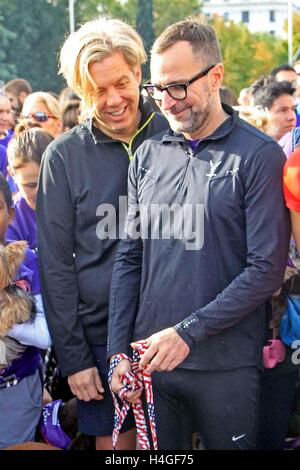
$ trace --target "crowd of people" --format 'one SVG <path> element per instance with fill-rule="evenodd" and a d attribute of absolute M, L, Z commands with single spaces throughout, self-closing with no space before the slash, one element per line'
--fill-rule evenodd
<path fill-rule="evenodd" d="M 214 29 L 190 18 L 171 25 L 155 40 L 151 53 L 151 79 L 143 85 L 142 65 L 147 59 L 141 36 L 122 20 L 101 17 L 82 26 L 67 38 L 60 52 L 60 71 L 69 86 L 58 95 L 50 91 L 33 91 L 26 80 L 17 78 L 7 83 L 0 92 L 0 245 L 26 240 L 29 249 L 12 286 L 25 289 L 35 299 L 36 311 L 29 322 L 16 324 L 6 335 L 25 347 L 9 362 L 0 364 L 0 449 L 36 439 L 39 432 L 46 441 L 59 447 L 59 439 L 51 440 L 45 426 L 56 427 L 67 448 L 70 442 L 57 419 L 52 421 L 51 414 L 59 406 L 45 380 L 51 351 L 64 396 L 77 402 L 77 432 L 93 437 L 95 450 L 112 450 L 112 435 L 116 425 L 113 394 L 118 394 L 129 404 L 140 403 L 142 390 L 134 387 L 124 389 L 124 378 L 132 373 L 132 354 L 143 346 L 138 369 L 151 375 L 158 450 L 187 450 L 195 448 L 195 435 L 204 449 L 283 449 L 288 435 L 289 419 L 299 377 L 299 367 L 292 359 L 293 348 L 280 339 L 280 322 L 285 313 L 289 288 L 298 277 L 300 241 L 300 110 L 300 64 L 279 66 L 235 97 L 233 92 L 222 85 L 225 70 Z M 117 442 L 117 450 L 137 449 L 136 419 L 130 408 Z M 269 341 L 279 341 L 285 355 L 271 364 L 264 359 Z"/>

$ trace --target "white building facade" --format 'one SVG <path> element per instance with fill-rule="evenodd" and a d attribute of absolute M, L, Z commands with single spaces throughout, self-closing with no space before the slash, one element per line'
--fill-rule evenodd
<path fill-rule="evenodd" d="M 203 0 L 203 6 L 202 10 L 205 15 L 210 16 L 216 14 L 224 17 L 227 22 L 231 20 L 236 23 L 244 23 L 252 33 L 259 32 L 265 32 L 282 38 L 286 38 L 286 33 L 284 30 L 284 23 L 288 15 L 288 1 L 276 0 L 245 0 L 241 1 L 233 0 Z M 293 11 L 300 13 L 300 0 L 297 0 L 293 2 L 292 1 Z"/>

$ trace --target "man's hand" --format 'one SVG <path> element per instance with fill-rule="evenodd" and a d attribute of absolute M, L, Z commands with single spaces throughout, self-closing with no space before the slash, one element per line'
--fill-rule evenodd
<path fill-rule="evenodd" d="M 72 392 L 78 399 L 83 400 L 87 402 L 91 400 L 102 400 L 104 391 L 98 371 L 96 367 L 91 367 L 93 368 L 86 369 L 71 375 L 68 378 L 68 382 Z"/>
<path fill-rule="evenodd" d="M 122 380 L 122 376 L 126 373 L 131 371 L 131 365 L 129 361 L 124 359 L 116 366 L 112 375 L 111 386 L 112 390 L 114 393 L 118 393 L 119 391 L 123 386 Z M 128 402 L 133 404 L 137 402 L 137 401 L 141 395 L 141 390 L 138 390 L 134 391 L 129 391 L 125 396 L 125 398 Z M 112 361 L 113 357 L 110 360 Z"/>
<path fill-rule="evenodd" d="M 190 351 L 189 347 L 178 334 L 174 328 L 168 328 L 154 334 L 145 340 L 139 341 L 141 342 L 146 341 L 149 347 L 142 356 L 139 366 L 147 372 L 151 373 L 156 370 L 159 371 L 171 371 L 179 365 L 186 358 Z M 137 349 L 136 347 L 137 343 L 132 343 L 131 346 L 133 349 Z"/>

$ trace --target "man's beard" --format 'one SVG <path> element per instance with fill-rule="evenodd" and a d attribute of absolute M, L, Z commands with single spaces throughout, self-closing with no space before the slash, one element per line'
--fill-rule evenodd
<path fill-rule="evenodd" d="M 182 121 L 176 121 L 176 115 L 174 116 L 170 113 L 165 113 L 166 116 L 169 122 L 170 126 L 174 132 L 182 133 L 186 133 L 190 134 L 195 132 L 202 128 L 205 123 L 209 118 L 212 109 L 211 100 L 211 96 L 207 90 L 206 98 L 206 102 L 204 106 L 196 111 L 193 111 L 192 107 L 188 108 L 189 116 Z M 177 110 L 180 110 L 179 106 L 177 106 Z"/>
<path fill-rule="evenodd" d="M 203 127 L 203 125 L 207 119 L 209 114 L 209 106 L 206 106 L 203 110 L 194 112 L 191 107 L 190 112 L 190 116 L 185 121 L 179 122 L 171 115 L 168 116 L 169 123 L 171 127 L 174 132 L 183 133 L 193 133 L 199 129 Z"/>

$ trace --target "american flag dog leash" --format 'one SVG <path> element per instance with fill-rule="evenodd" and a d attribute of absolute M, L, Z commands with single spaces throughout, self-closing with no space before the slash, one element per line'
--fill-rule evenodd
<path fill-rule="evenodd" d="M 123 423 L 131 406 L 132 407 L 136 425 L 139 444 L 142 450 L 149 450 L 151 449 L 146 420 L 142 403 L 142 396 L 138 399 L 137 403 L 131 404 L 125 400 L 125 396 L 128 391 L 144 390 L 153 445 L 153 450 L 157 450 L 157 439 L 155 419 L 151 374 L 139 369 L 139 362 L 142 355 L 147 349 L 146 343 L 137 343 L 138 349 L 134 350 L 132 359 L 124 354 L 117 354 L 111 363 L 109 371 L 108 380 L 114 403 L 115 408 L 114 423 L 114 428 L 112 437 L 113 445 L 113 449 L 115 450 L 119 434 Z M 123 386 L 117 395 L 111 390 L 111 381 L 113 372 L 119 363 L 125 359 L 131 363 L 131 371 L 123 375 L 122 380 Z M 116 397 L 120 397 L 121 405 Z"/>

